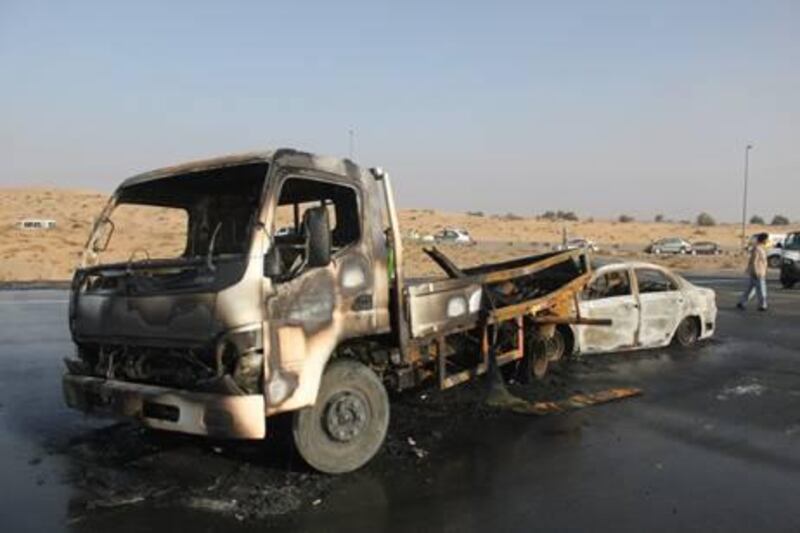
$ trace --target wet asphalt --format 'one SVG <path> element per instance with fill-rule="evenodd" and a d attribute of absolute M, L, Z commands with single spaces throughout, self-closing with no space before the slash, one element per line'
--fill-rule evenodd
<path fill-rule="evenodd" d="M 557 372 L 548 392 L 594 391 L 613 386 L 637 386 L 645 390 L 642 397 L 550 417 L 536 418 L 476 409 L 476 388 L 453 392 L 419 391 L 398 400 L 390 442 L 372 464 L 353 474 L 332 479 L 306 470 L 281 434 L 271 444 L 216 442 L 139 430 L 136 426 L 89 418 L 64 408 L 61 397 L 62 357 L 72 351 L 65 320 L 66 292 L 50 290 L 0 292 L 0 523 L 3 531 L 265 531 L 493 531 L 567 530 L 664 531 L 800 531 L 800 290 L 785 291 L 771 281 L 769 313 L 732 309 L 742 281 L 734 278 L 693 278 L 694 282 L 717 289 L 720 312 L 716 339 L 688 351 L 674 349 L 601 356 Z"/>

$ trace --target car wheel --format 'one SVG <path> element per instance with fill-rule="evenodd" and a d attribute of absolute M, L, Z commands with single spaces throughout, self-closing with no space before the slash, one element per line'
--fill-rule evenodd
<path fill-rule="evenodd" d="M 781 267 L 782 259 L 782 257 L 778 255 L 773 255 L 768 258 L 768 264 L 770 268 L 776 269 Z"/>
<path fill-rule="evenodd" d="M 674 339 L 677 344 L 683 347 L 688 347 L 696 343 L 700 334 L 698 322 L 694 317 L 686 317 L 680 323 L 675 333 Z"/>
<path fill-rule="evenodd" d="M 791 289 L 795 286 L 796 280 L 792 280 L 784 278 L 782 278 L 781 281 L 783 288 L 787 289 Z"/>
<path fill-rule="evenodd" d="M 316 402 L 313 406 L 294 412 L 293 435 L 298 452 L 309 465 L 323 473 L 338 474 L 353 471 L 364 465 L 378 452 L 386 437 L 389 420 L 389 399 L 384 385 L 375 373 L 365 365 L 353 360 L 344 359 L 331 362 L 323 374 Z"/>

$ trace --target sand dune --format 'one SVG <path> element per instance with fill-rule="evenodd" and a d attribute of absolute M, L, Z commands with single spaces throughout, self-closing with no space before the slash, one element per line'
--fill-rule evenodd
<path fill-rule="evenodd" d="M 503 217 L 481 216 L 405 208 L 399 215 L 404 234 L 412 230 L 426 235 L 446 226 L 465 227 L 480 244 L 476 246 L 447 246 L 442 249 L 458 264 L 465 266 L 506 259 L 547 249 L 561 240 L 562 228 L 566 228 L 569 235 L 593 239 L 603 248 L 605 254 L 626 257 L 642 257 L 637 251 L 653 240 L 665 236 L 680 236 L 691 241 L 712 240 L 731 250 L 738 248 L 740 227 L 729 223 L 703 229 L 689 224 L 597 221 L 560 223 L 528 218 L 509 220 Z M 18 188 L 0 190 L 0 281 L 66 280 L 70 278 L 93 221 L 107 200 L 107 196 L 96 192 L 64 189 Z M 170 213 L 150 210 L 146 213 L 131 213 L 119 220 L 109 253 L 118 259 L 126 259 L 135 251 L 138 256 L 167 256 L 174 251 L 184 222 Z M 665 263 L 681 269 L 740 268 L 743 260 L 730 254 L 715 258 L 687 257 L 658 259 Z M 424 254 L 419 243 L 407 242 L 406 273 L 412 276 L 436 274 L 439 270 Z M 21 218 L 48 218 L 57 220 L 57 228 L 50 230 L 23 230 L 14 226 Z M 750 232 L 770 229 L 765 227 L 749 227 Z"/>

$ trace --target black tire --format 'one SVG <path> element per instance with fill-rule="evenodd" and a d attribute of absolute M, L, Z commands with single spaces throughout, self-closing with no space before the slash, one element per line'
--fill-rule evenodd
<path fill-rule="evenodd" d="M 779 255 L 768 256 L 768 265 L 769 267 L 774 269 L 778 269 L 781 267 L 782 261 L 782 257 Z"/>
<path fill-rule="evenodd" d="M 676 344 L 682 347 L 689 347 L 696 343 L 700 334 L 698 321 L 693 317 L 685 317 L 678 326 L 674 335 L 674 340 Z"/>
<path fill-rule="evenodd" d="M 786 279 L 788 278 L 782 278 L 781 281 L 783 288 L 787 289 L 791 289 L 795 286 L 796 282 L 796 280 Z"/>
<path fill-rule="evenodd" d="M 309 465 L 323 473 L 338 474 L 354 471 L 364 465 L 379 451 L 386 437 L 389 421 L 389 399 L 385 387 L 377 375 L 365 365 L 357 361 L 344 359 L 330 362 L 323 375 L 315 405 L 295 412 L 293 423 L 293 436 L 298 452 Z"/>

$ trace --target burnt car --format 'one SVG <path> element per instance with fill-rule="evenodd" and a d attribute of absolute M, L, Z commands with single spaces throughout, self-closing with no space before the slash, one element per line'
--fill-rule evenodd
<path fill-rule="evenodd" d="M 686 347 L 715 334 L 717 316 L 716 295 L 713 290 L 696 286 L 671 270 L 662 266 L 640 262 L 607 264 L 595 270 L 592 278 L 579 298 L 579 308 L 583 317 L 611 317 L 616 327 L 610 329 L 594 325 L 578 325 L 564 326 L 557 329 L 564 339 L 563 345 L 566 350 L 587 354 L 663 347 L 671 343 Z"/>

